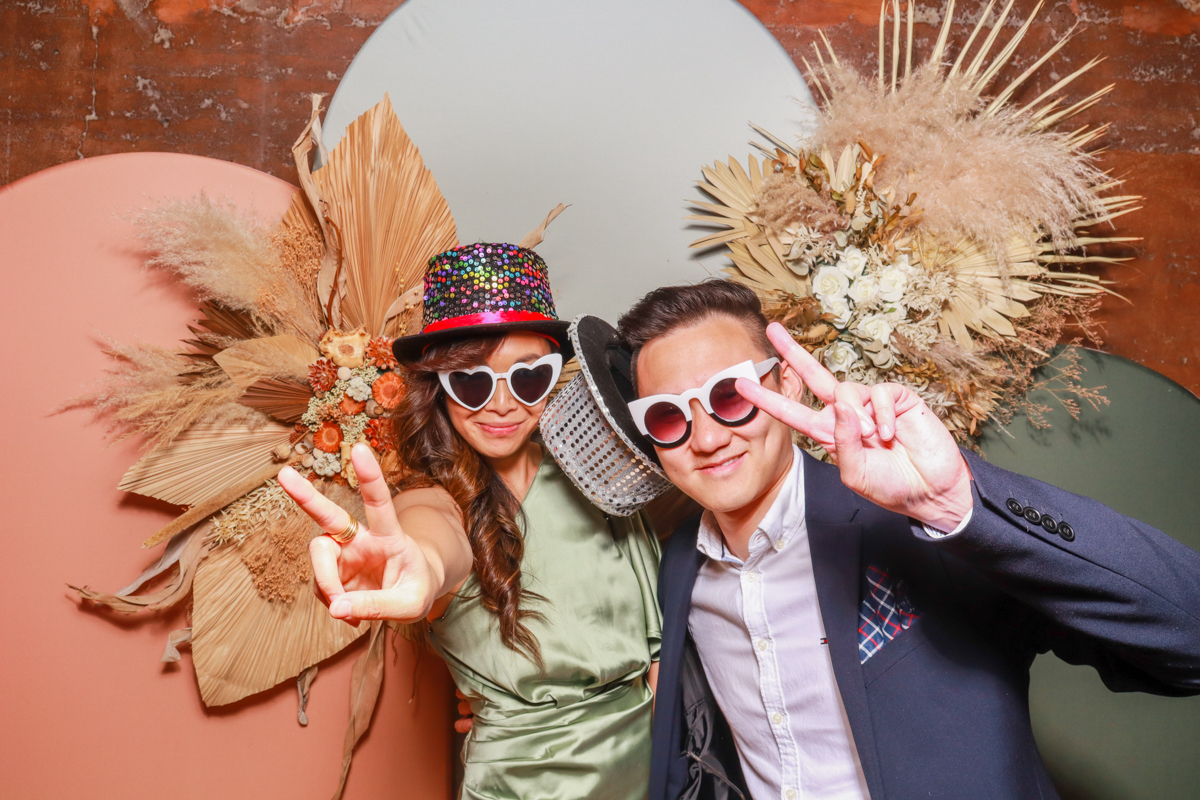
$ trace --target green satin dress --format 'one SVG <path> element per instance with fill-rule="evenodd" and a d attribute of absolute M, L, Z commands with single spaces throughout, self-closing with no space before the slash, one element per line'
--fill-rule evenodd
<path fill-rule="evenodd" d="M 582 496 L 547 453 L 523 502 L 525 546 L 522 568 L 522 585 L 545 598 L 531 605 L 545 618 L 525 620 L 540 645 L 545 671 L 501 643 L 494 615 L 482 607 L 472 575 L 442 617 L 432 624 L 432 643 L 445 660 L 474 714 L 473 728 L 464 745 L 463 800 L 640 800 L 647 797 L 650 760 L 652 694 L 644 679 L 651 661 L 658 659 L 662 621 L 655 593 L 659 547 L 647 520 L 640 514 L 627 518 L 607 517 Z"/>

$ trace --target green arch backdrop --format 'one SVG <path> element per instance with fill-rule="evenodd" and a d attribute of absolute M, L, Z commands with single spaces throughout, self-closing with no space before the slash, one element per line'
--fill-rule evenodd
<path fill-rule="evenodd" d="M 1101 388 L 1110 403 L 1098 410 L 1085 405 L 1076 421 L 1059 408 L 1050 417 L 1052 428 L 1037 431 L 1020 416 L 1004 431 L 991 429 L 982 438 L 982 448 L 990 462 L 1098 500 L 1123 513 L 1155 526 L 1194 549 L 1200 549 L 1200 399 L 1164 376 L 1121 357 L 1085 349 L 1082 359 L 1084 385 Z M 1159 800 L 1200 797 L 1200 698 L 1167 698 L 1137 693 L 1117 694 L 1106 689 L 1093 668 L 1068 665 L 1050 654 L 1039 657 L 1033 665 L 1030 698 L 1033 724 L 1039 747 L 1064 800 Z M 1044 391 L 1030 396 L 1053 406 L 1058 402 Z"/>

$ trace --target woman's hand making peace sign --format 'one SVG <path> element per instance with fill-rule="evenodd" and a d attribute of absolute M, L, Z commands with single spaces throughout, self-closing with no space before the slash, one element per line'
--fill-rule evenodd
<path fill-rule="evenodd" d="M 951 434 L 917 394 L 901 384 L 887 383 L 870 386 L 840 381 L 792 338 L 782 326 L 773 322 L 767 329 L 768 336 L 788 364 L 825 407 L 817 411 L 744 379 L 737 380 L 737 391 L 762 410 L 823 446 L 840 468 L 842 481 L 852 490 L 881 507 L 906 515 L 942 531 L 953 531 L 972 509 L 971 473 Z"/>
<path fill-rule="evenodd" d="M 318 594 L 334 616 L 356 626 L 360 620 L 388 619 L 411 623 L 429 615 L 439 597 L 452 590 L 465 576 L 462 562 L 462 549 L 465 545 L 468 571 L 470 550 L 465 538 L 442 513 L 428 506 L 410 505 L 403 516 L 421 530 L 418 537 L 408 535 L 402 527 L 389 488 L 369 447 L 356 443 L 351 455 L 365 507 L 366 525 L 359 524 L 355 537 L 343 545 L 329 536 L 317 536 L 310 544 L 310 553 Z M 350 527 L 351 515 L 319 492 L 291 467 L 282 469 L 277 479 L 284 490 L 327 534 L 340 534 Z M 454 566 L 453 585 L 447 587 L 447 555 Z"/>

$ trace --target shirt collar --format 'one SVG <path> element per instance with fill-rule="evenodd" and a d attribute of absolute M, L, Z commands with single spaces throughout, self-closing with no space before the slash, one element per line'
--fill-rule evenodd
<path fill-rule="evenodd" d="M 800 449 L 793 443 L 793 460 L 783 486 L 757 529 L 766 534 L 767 540 L 773 543 L 780 542 L 787 543 L 799 528 L 798 521 L 804 520 L 805 504 L 803 473 L 803 460 Z M 697 537 L 697 550 L 710 559 L 740 565 L 744 563 L 727 549 L 714 513 L 706 509 L 702 514 Z"/>

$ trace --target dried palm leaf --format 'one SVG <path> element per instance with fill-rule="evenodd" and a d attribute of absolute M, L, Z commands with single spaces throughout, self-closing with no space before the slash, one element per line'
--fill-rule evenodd
<path fill-rule="evenodd" d="M 238 339 L 248 339 L 256 335 L 257 330 L 249 316 L 244 312 L 237 310 L 226 308 L 215 302 L 208 301 L 200 303 L 200 309 L 204 316 L 195 323 L 216 335 Z"/>
<path fill-rule="evenodd" d="M 193 590 L 192 639 L 193 660 L 203 702 L 210 707 L 231 703 L 300 675 L 303 670 L 341 651 L 369 629 L 369 622 L 353 627 L 331 616 L 308 586 L 296 592 L 293 603 L 273 602 L 261 597 L 237 547 L 223 547 L 210 554 L 196 573 Z"/>
<path fill-rule="evenodd" d="M 399 334 L 400 319 L 388 316 L 398 298 L 421 284 L 427 259 L 457 245 L 457 237 L 451 213 L 435 182 L 386 98 L 351 124 L 321 170 L 311 174 L 311 186 L 297 196 L 284 219 L 284 226 L 321 227 L 327 246 L 335 237 L 338 257 L 331 271 L 328 259 L 323 267 L 318 289 L 330 310 L 330 325 L 351 330 L 363 324 L 372 336 Z M 310 210 L 314 206 L 322 209 L 320 221 Z"/>
<path fill-rule="evenodd" d="M 320 351 L 311 343 L 289 334 L 251 339 L 232 346 L 215 355 L 213 359 L 226 373 L 237 386 L 244 389 L 261 378 L 280 377 L 307 378 L 310 365 L 320 357 Z"/>
<path fill-rule="evenodd" d="M 309 403 L 313 396 L 312 388 L 306 383 L 290 380 L 262 379 L 250 385 L 238 402 L 256 409 L 283 423 L 297 424 L 308 409 Z"/>
<path fill-rule="evenodd" d="M 291 428 L 271 422 L 257 427 L 202 423 L 193 426 L 168 445 L 158 447 L 145 455 L 125 473 L 118 488 L 178 505 L 198 506 L 226 492 L 228 488 L 259 475 L 272 464 L 272 450 L 289 441 Z"/>
<path fill-rule="evenodd" d="M 371 637 L 366 651 L 356 660 L 352 670 L 351 685 L 351 710 L 344 738 L 342 767 L 339 782 L 332 800 L 338 800 L 342 797 L 351 764 L 354 748 L 369 728 L 383 680 L 387 636 L 389 626 L 379 621 L 370 623 Z"/>
<path fill-rule="evenodd" d="M 111 608 L 122 613 L 130 614 L 142 611 L 155 611 L 170 607 L 178 603 L 189 595 L 197 569 L 210 552 L 205 543 L 208 525 L 202 525 L 175 536 L 163 556 L 155 564 L 148 568 L 131 584 L 113 593 L 97 592 L 86 587 L 69 586 L 83 598 Z M 135 594 L 145 583 L 172 569 L 176 569 L 176 573 L 167 583 L 149 594 Z"/>

